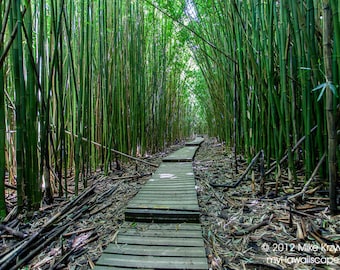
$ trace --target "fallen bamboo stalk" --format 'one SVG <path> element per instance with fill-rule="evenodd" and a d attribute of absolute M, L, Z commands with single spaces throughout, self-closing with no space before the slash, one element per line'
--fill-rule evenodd
<path fill-rule="evenodd" d="M 232 234 L 232 235 L 237 237 L 239 236 L 243 236 L 252 232 L 263 226 L 265 226 L 269 224 L 271 219 L 272 218 L 268 217 L 261 222 L 257 224 L 253 225 L 249 227 L 244 230 L 237 231 L 233 233 Z"/>
<path fill-rule="evenodd" d="M 55 222 L 56 222 L 56 220 L 64 214 L 75 205 L 85 197 L 86 197 L 91 193 L 94 191 L 95 187 L 95 185 L 91 187 L 86 191 L 84 192 L 79 196 L 75 199 L 70 202 L 60 211 L 48 221 L 43 225 L 43 228 L 47 228 L 48 227 Z"/>
<path fill-rule="evenodd" d="M 91 217 L 92 216 L 100 212 L 109 207 L 113 204 L 113 201 L 97 209 L 92 210 L 90 213 Z"/>
<path fill-rule="evenodd" d="M 79 230 L 66 233 L 65 233 L 61 236 L 65 237 L 69 237 L 72 236 L 76 234 L 79 234 L 87 232 L 95 229 L 95 227 L 89 227 L 91 228 L 87 228 Z"/>
<path fill-rule="evenodd" d="M 153 174 L 149 173 L 147 174 L 135 175 L 131 175 L 119 177 L 114 178 L 110 179 L 114 181 L 119 180 L 124 180 L 129 179 L 140 178 L 150 176 Z"/>
<path fill-rule="evenodd" d="M 0 225 L 0 230 L 2 230 L 6 231 L 10 234 L 17 237 L 21 238 L 25 238 L 27 235 L 24 233 L 16 230 L 8 226 L 1 224 Z"/>
<path fill-rule="evenodd" d="M 295 194 L 288 197 L 288 200 L 291 200 L 299 197 L 304 195 L 306 192 L 310 184 L 315 177 L 320 167 L 324 161 L 326 157 L 326 153 L 325 152 L 319 161 L 312 174 L 308 181 L 306 183 L 301 191 Z"/>
<path fill-rule="evenodd" d="M 39 252 L 48 245 L 59 235 L 61 235 L 64 230 L 70 225 L 70 222 L 65 225 L 54 231 L 52 233 L 47 235 L 40 238 L 39 239 L 39 245 L 31 251 L 23 258 L 18 261 L 13 267 L 9 268 L 10 270 L 14 270 L 18 269 L 35 257 L 37 253 L 41 253 Z"/>
<path fill-rule="evenodd" d="M 34 252 L 38 252 L 49 243 L 54 238 L 64 232 L 71 222 L 82 215 L 82 212 L 78 213 L 68 221 L 66 225 L 62 225 L 62 230 L 51 226 L 73 209 L 77 204 L 93 192 L 94 193 L 95 185 L 88 189 L 79 196 L 73 200 L 69 202 L 66 206 L 50 219 L 40 228 L 40 230 L 27 239 L 26 239 L 14 250 L 9 253 L 5 256 L 0 259 L 0 270 L 11 269 L 17 269 L 25 263 L 36 255 Z M 81 203 L 80 207 L 85 211 L 85 209 Z M 13 264 L 17 264 L 14 267 Z"/>
<path fill-rule="evenodd" d="M 260 150 L 252 160 L 248 166 L 246 170 L 239 179 L 238 181 L 232 184 L 227 183 L 225 184 L 221 184 L 209 183 L 211 186 L 216 187 L 222 187 L 235 188 L 243 181 L 245 177 L 256 162 L 257 160 L 260 156 L 262 152 L 262 150 Z"/>
<path fill-rule="evenodd" d="M 148 165 L 155 167 L 160 167 L 156 164 L 152 163 L 146 161 L 132 156 L 119 151 L 114 149 L 111 149 L 96 142 L 91 140 L 90 141 L 86 138 L 82 137 L 82 140 L 88 142 L 88 141 L 92 144 L 110 151 L 120 155 L 136 161 L 147 164 Z M 65 129 L 65 133 L 71 136 L 78 138 L 78 135 L 73 134 L 70 132 L 66 130 Z"/>
<path fill-rule="evenodd" d="M 8 222 L 14 218 L 17 214 L 17 210 L 18 208 L 16 205 L 7 215 L 3 221 L 4 223 Z"/>
<path fill-rule="evenodd" d="M 291 153 L 293 153 L 297 150 L 301 143 L 305 140 L 306 136 L 303 136 L 294 146 L 291 150 Z M 278 161 L 274 161 L 271 165 L 271 167 L 265 174 L 265 176 L 269 175 L 271 173 L 275 170 L 277 162 Z M 288 153 L 279 161 L 279 165 L 280 165 L 288 159 Z M 310 133 L 314 132 L 317 128 L 319 126 L 315 125 L 310 131 Z"/>

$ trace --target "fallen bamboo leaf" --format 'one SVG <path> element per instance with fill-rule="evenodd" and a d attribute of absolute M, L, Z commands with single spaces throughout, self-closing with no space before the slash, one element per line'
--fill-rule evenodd
<path fill-rule="evenodd" d="M 298 222 L 296 222 L 297 229 L 296 234 L 296 238 L 300 240 L 304 240 L 305 239 L 305 235 L 304 235 L 302 227 L 300 223 Z"/>

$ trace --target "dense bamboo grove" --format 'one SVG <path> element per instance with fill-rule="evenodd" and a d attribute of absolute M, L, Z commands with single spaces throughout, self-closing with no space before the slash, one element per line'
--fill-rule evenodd
<path fill-rule="evenodd" d="M 67 195 L 67 177 L 74 176 L 75 192 L 87 185 L 86 178 L 94 169 L 101 168 L 107 173 L 111 165 L 117 157 L 108 149 L 115 149 L 128 154 L 138 156 L 163 149 L 166 144 L 190 135 L 192 122 L 198 105 L 190 101 L 191 87 L 188 82 L 195 72 L 188 72 L 194 68 L 186 65 L 190 57 L 189 49 L 183 49 L 184 40 L 179 38 L 173 22 L 153 7 L 140 1 L 123 0 L 119 1 L 97 0 L 72 1 L 68 0 L 35 0 L 27 1 L 0 1 L 0 20 L 1 26 L 0 53 L 1 57 L 0 76 L 0 154 L 1 198 L 0 202 L 1 216 L 5 215 L 4 186 L 5 176 L 17 189 L 18 209 L 35 208 L 40 204 L 43 185 L 48 199 L 52 199 L 51 193 L 57 189 L 60 196 Z"/>
<path fill-rule="evenodd" d="M 248 159 L 263 148 L 268 162 L 273 158 L 278 162 L 288 151 L 289 176 L 292 184 L 295 177 L 296 167 L 295 161 L 303 159 L 307 180 L 321 156 L 327 152 L 335 172 L 332 177 L 336 184 L 336 150 L 337 152 L 337 166 L 339 166 L 339 148 L 336 137 L 336 109 L 339 113 L 339 98 L 337 94 L 339 86 L 340 42 L 339 28 L 340 24 L 340 4 L 337 0 L 323 1 L 304 0 L 270 1 L 255 0 L 251 1 L 211 1 L 187 1 L 197 9 L 197 18 L 191 20 L 189 27 L 196 32 L 191 36 L 195 45 L 193 52 L 206 80 L 214 110 L 208 118 L 209 126 L 216 127 L 211 133 L 219 136 L 245 153 Z M 290 152 L 301 138 L 305 138 L 304 143 L 294 153 Z M 320 174 L 326 179 L 329 166 L 325 162 Z M 333 121 L 327 132 L 328 115 L 333 115 Z M 197 33 L 213 44 L 208 43 L 196 34 Z M 233 120 L 235 116 L 237 122 L 235 131 Z M 328 134 L 334 139 L 328 142 Z M 327 11 L 329 19 L 325 20 Z"/>
<path fill-rule="evenodd" d="M 18 209 L 38 207 L 42 195 L 41 186 L 45 186 L 47 198 L 57 189 L 60 196 L 67 195 L 67 177 L 74 176 L 75 191 L 86 186 L 86 176 L 98 167 L 107 172 L 117 156 L 109 148 L 137 156 L 163 149 L 165 145 L 196 132 L 206 132 L 221 139 L 249 159 L 263 148 L 268 165 L 288 155 L 288 176 L 292 186 L 296 180 L 296 171 L 302 164 L 307 180 L 325 152 L 328 158 L 319 171 L 323 179 L 330 179 L 331 198 L 336 196 L 337 174 L 340 163 L 338 137 L 340 58 L 340 2 L 336 0 L 235 1 L 203 0 L 170 1 L 132 0 L 86 0 L 82 1 L 60 0 L 0 1 L 0 192 L 4 194 L 4 178 L 17 185 Z M 0 196 L 1 215 L 5 214 L 4 196 Z M 277 176 L 282 167 L 277 166 Z"/>

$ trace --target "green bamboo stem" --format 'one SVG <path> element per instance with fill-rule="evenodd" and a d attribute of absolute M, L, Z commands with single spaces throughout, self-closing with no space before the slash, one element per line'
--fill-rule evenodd
<path fill-rule="evenodd" d="M 7 213 L 6 209 L 5 192 L 5 179 L 6 163 L 5 152 L 6 138 L 5 107 L 5 100 L 4 83 L 4 79 L 3 68 L 1 65 L 0 70 L 0 218 L 4 218 Z M 3 5 L 4 4 L 0 3 L 0 29 L 4 28 L 3 27 Z M 0 39 L 0 56 L 3 52 L 3 46 L 2 39 Z"/>
<path fill-rule="evenodd" d="M 328 161 L 329 187 L 330 206 L 330 210 L 333 215 L 337 213 L 337 171 L 336 152 L 337 146 L 336 121 L 335 123 L 336 116 L 336 112 L 334 104 L 336 101 L 336 97 L 332 92 L 329 85 L 327 86 L 326 93 L 326 108 L 325 106 L 326 113 L 327 125 L 328 143 L 328 149 L 327 153 Z M 324 21 L 323 28 L 323 43 L 324 65 L 326 80 L 326 82 L 331 83 L 333 79 L 332 68 L 332 24 L 332 12 L 331 5 L 329 0 L 323 0 L 323 17 Z"/>

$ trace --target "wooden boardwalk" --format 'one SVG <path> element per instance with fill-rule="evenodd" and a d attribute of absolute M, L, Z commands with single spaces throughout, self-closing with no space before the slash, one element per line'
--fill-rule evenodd
<path fill-rule="evenodd" d="M 197 137 L 192 141 L 188 142 L 184 145 L 189 146 L 199 146 L 203 143 L 204 139 L 203 137 Z"/>
<path fill-rule="evenodd" d="M 125 219 L 129 221 L 178 222 L 199 222 L 199 209 L 197 200 L 197 196 L 195 188 L 195 180 L 191 163 L 185 163 L 179 162 L 173 163 L 163 162 L 158 169 L 134 198 L 129 203 L 125 212 Z"/>
<path fill-rule="evenodd" d="M 103 255 L 97 263 L 96 270 L 109 269 L 135 269 L 137 268 L 146 269 L 208 269 L 206 256 L 202 236 L 200 224 L 163 224 L 141 223 L 126 223 L 117 236 L 117 244 L 112 244 L 105 250 Z"/>
<path fill-rule="evenodd" d="M 175 152 L 164 158 L 163 157 L 163 162 L 192 162 L 194 158 L 195 154 L 199 147 L 197 146 L 187 146 L 185 147 L 184 147 Z"/>
<path fill-rule="evenodd" d="M 203 138 L 197 138 L 184 147 L 165 158 L 158 169 L 133 199 L 129 203 L 125 212 L 125 223 L 120 230 L 117 236 L 116 243 L 109 245 L 96 264 L 95 270 L 132 269 L 208 269 L 207 261 L 199 219 L 199 209 L 195 187 L 195 180 L 191 161 L 192 161 L 199 146 L 203 142 Z"/>

